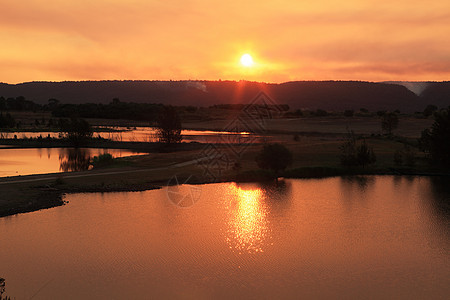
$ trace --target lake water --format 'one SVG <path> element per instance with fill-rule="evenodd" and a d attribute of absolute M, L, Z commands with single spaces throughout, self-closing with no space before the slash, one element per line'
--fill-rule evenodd
<path fill-rule="evenodd" d="M 182 130 L 181 134 L 184 142 L 215 143 L 242 142 L 248 141 L 255 142 L 260 138 L 256 135 L 245 132 L 210 131 L 206 130 Z M 110 132 L 95 132 L 92 137 L 99 137 L 115 141 L 132 142 L 157 142 L 158 140 L 156 128 L 150 127 L 137 127 L 132 129 L 125 127 L 114 127 L 110 129 L 117 130 Z M 36 138 L 40 137 L 44 138 L 48 137 L 55 138 L 59 138 L 60 134 L 59 132 L 18 132 L 2 133 L 0 138 L 12 139 L 16 137 L 19 138 Z M 109 127 L 100 127 L 105 129 L 109 129 Z"/>
<path fill-rule="evenodd" d="M 1 247 L 0 256 L 0 276 L 5 278 L 8 295 L 21 299 L 160 299 L 164 298 L 205 299 L 265 298 L 276 299 L 327 299 L 331 298 L 352 299 L 429 299 L 446 298 L 450 293 L 450 218 L 449 213 L 450 187 L 448 178 L 370 176 L 362 177 L 280 181 L 278 185 L 222 183 L 129 193 L 75 194 L 66 196 L 67 205 L 42 211 L 0 218 Z M 187 196 L 195 205 L 182 207 L 174 205 Z"/>
<path fill-rule="evenodd" d="M 77 149 L 71 148 L 36 148 L 16 149 L 0 148 L 0 177 L 37 174 L 78 171 L 85 170 L 89 168 L 90 159 L 101 154 L 108 153 L 115 157 L 122 157 L 134 155 L 139 155 L 144 154 L 128 150 L 116 149 L 106 149 L 84 148 Z"/>

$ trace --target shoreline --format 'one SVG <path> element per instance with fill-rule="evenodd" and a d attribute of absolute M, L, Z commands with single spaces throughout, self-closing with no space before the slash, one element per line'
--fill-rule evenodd
<path fill-rule="evenodd" d="M 102 183 L 90 185 L 76 184 L 68 184 L 64 182 L 71 179 L 70 174 L 77 176 L 81 173 L 86 176 L 90 176 L 102 175 L 102 172 L 87 174 L 92 171 L 79 172 L 44 174 L 1 178 L 0 183 L 7 185 L 7 183 L 14 184 L 19 184 L 28 180 L 35 181 L 44 181 L 44 183 L 27 185 L 27 189 L 30 193 L 28 198 L 21 202 L 17 202 L 14 206 L 4 208 L 0 206 L 0 218 L 25 213 L 61 206 L 66 203 L 63 198 L 65 194 L 86 193 L 134 192 L 160 189 L 167 185 L 170 179 L 163 177 L 145 182 L 128 182 L 122 181 L 106 184 Z M 294 179 L 317 179 L 344 176 L 342 177 L 353 176 L 432 176 L 445 177 L 450 176 L 450 173 L 432 172 L 422 172 L 404 169 L 383 170 L 365 170 L 365 172 L 359 172 L 362 170 L 348 170 L 336 168 L 314 167 L 307 167 L 292 170 L 288 170 L 279 178 Z M 232 182 L 261 182 L 273 180 L 268 173 L 260 170 L 254 170 L 222 178 L 216 182 L 198 181 L 190 183 L 192 184 L 202 184 Z M 138 169 L 129 171 L 132 172 L 140 172 Z M 21 181 L 13 180 L 21 178 Z"/>
<path fill-rule="evenodd" d="M 131 142 L 113 141 L 105 139 L 91 139 L 78 144 L 77 146 L 65 139 L 51 138 L 44 138 L 40 139 L 0 139 L 0 146 L 8 146 L 8 149 L 31 148 L 100 148 L 121 149 L 138 150 L 144 152 L 171 151 L 196 150 L 201 148 L 203 144 L 192 142 L 186 143 L 186 142 L 174 145 L 167 146 L 163 146 L 158 142 Z"/>
<path fill-rule="evenodd" d="M 156 142 L 123 142 L 100 139 L 93 139 L 80 142 L 77 148 L 126 149 L 149 154 L 147 155 L 126 157 L 115 159 L 113 163 L 87 171 L 27 175 L 0 178 L 0 217 L 64 205 L 63 195 L 74 193 L 93 193 L 142 191 L 163 188 L 176 174 L 178 179 L 187 178 L 191 175 L 197 176 L 199 182 L 188 182 L 192 184 L 206 184 L 211 182 L 202 176 L 210 163 L 202 163 L 213 160 L 205 150 L 210 143 L 185 143 L 166 145 Z M 301 141 L 285 140 L 296 159 L 291 168 L 281 173 L 276 177 L 304 179 L 343 176 L 367 176 L 374 175 L 409 176 L 450 176 L 450 170 L 429 164 L 425 155 L 416 155 L 414 167 L 393 164 L 393 156 L 396 150 L 402 149 L 405 142 L 399 138 L 391 139 L 375 137 L 368 138 L 369 144 L 374 147 L 377 154 L 377 163 L 371 166 L 361 167 L 345 167 L 340 164 L 339 158 L 342 141 L 339 137 L 331 140 L 320 137 L 308 138 L 302 136 Z M 254 159 L 263 144 L 212 144 L 214 149 L 221 153 L 227 153 L 233 150 L 240 154 L 236 161 L 238 168 L 223 169 L 214 182 L 262 182 L 276 179 L 273 173 L 259 169 Z M 0 139 L 0 145 L 10 149 L 33 148 L 74 148 L 73 144 L 63 139 L 41 138 L 43 139 Z M 210 168 L 217 168 L 212 163 Z"/>

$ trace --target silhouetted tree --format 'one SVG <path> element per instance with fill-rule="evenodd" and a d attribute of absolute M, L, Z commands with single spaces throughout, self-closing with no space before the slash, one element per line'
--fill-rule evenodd
<path fill-rule="evenodd" d="M 404 144 L 403 150 L 397 150 L 394 154 L 394 162 L 396 165 L 400 165 L 404 164 L 404 165 L 412 167 L 415 165 L 416 157 L 416 151 L 410 146 L 406 144 Z"/>
<path fill-rule="evenodd" d="M 369 148 L 367 145 L 365 140 L 363 140 L 362 144 L 358 145 L 356 150 L 356 154 L 357 164 L 364 167 L 367 165 L 372 164 L 376 162 L 376 157 L 374 153 L 373 148 Z"/>
<path fill-rule="evenodd" d="M 94 156 L 92 159 L 91 164 L 95 167 L 93 168 L 102 167 L 109 165 L 113 163 L 114 159 L 112 155 L 108 153 L 103 153 L 105 154 L 101 154 L 98 156 Z"/>
<path fill-rule="evenodd" d="M 425 129 L 422 133 L 419 143 L 422 150 L 430 154 L 431 157 L 434 162 L 442 164 L 446 166 L 450 166 L 450 107 L 434 114 L 435 120 L 430 129 Z"/>
<path fill-rule="evenodd" d="M 344 116 L 347 117 L 353 117 L 354 113 L 354 111 L 352 110 L 345 110 L 344 112 Z"/>
<path fill-rule="evenodd" d="M 403 152 L 400 150 L 396 150 L 394 154 L 393 160 L 394 160 L 395 165 L 398 165 L 399 166 L 403 164 Z"/>
<path fill-rule="evenodd" d="M 381 118 L 381 123 L 382 131 L 387 133 L 388 135 L 392 135 L 393 130 L 395 130 L 398 126 L 399 121 L 396 113 L 391 112 L 389 113 L 385 113 Z"/>
<path fill-rule="evenodd" d="M 16 122 L 14 118 L 8 113 L 7 112 L 4 116 L 0 111 L 0 128 L 12 128 L 16 126 Z"/>
<path fill-rule="evenodd" d="M 52 98 L 48 100 L 48 107 L 50 110 L 54 110 L 60 103 L 60 101 L 56 99 Z"/>
<path fill-rule="evenodd" d="M 73 118 L 69 121 L 61 121 L 64 119 L 60 119 L 61 130 L 66 133 L 66 137 L 71 141 L 74 146 L 78 146 L 82 142 L 88 139 L 92 138 L 93 132 L 92 128 L 86 120 Z"/>
<path fill-rule="evenodd" d="M 356 144 L 356 138 L 354 134 L 354 132 L 349 130 L 347 136 L 346 140 L 344 142 L 340 147 L 341 152 L 340 159 L 342 165 L 347 166 L 352 166 L 357 165 Z"/>
<path fill-rule="evenodd" d="M 385 113 L 386 115 L 386 111 L 385 110 L 381 110 L 376 112 L 377 116 L 382 117 Z"/>
<path fill-rule="evenodd" d="M 373 148 L 369 148 L 365 140 L 360 144 L 358 146 L 357 143 L 356 138 L 353 131 L 349 131 L 347 138 L 344 142 L 340 147 L 341 153 L 340 160 L 342 165 L 347 166 L 364 166 L 372 164 L 376 162 L 376 157 Z"/>
<path fill-rule="evenodd" d="M 159 141 L 168 144 L 177 143 L 181 142 L 182 138 L 181 133 L 181 121 L 177 113 L 175 108 L 171 106 L 166 106 L 163 110 L 159 116 L 157 122 L 158 133 Z"/>
<path fill-rule="evenodd" d="M 428 106 L 424 109 L 423 114 L 425 117 L 429 117 L 430 116 L 438 109 L 437 106 L 433 105 L 429 104 L 431 105 L 426 105 Z"/>
<path fill-rule="evenodd" d="M 256 157 L 256 161 L 259 167 L 263 169 L 269 169 L 273 171 L 277 174 L 281 171 L 286 169 L 287 167 L 291 165 L 293 161 L 293 157 L 292 152 L 283 145 L 281 144 L 276 143 L 264 145 L 262 150 L 258 154 Z"/>
<path fill-rule="evenodd" d="M 322 109 L 317 109 L 315 113 L 316 116 L 320 117 L 324 116 L 328 116 L 328 112 Z"/>
<path fill-rule="evenodd" d="M 360 108 L 360 112 L 363 113 L 369 113 L 369 110 L 365 108 Z"/>
<path fill-rule="evenodd" d="M 303 113 L 301 109 L 297 109 L 294 113 L 295 116 L 299 116 L 297 117 L 303 116 Z"/>
<path fill-rule="evenodd" d="M 0 98 L 0 111 L 6 110 L 7 109 L 6 100 L 3 96 L 1 97 Z"/>

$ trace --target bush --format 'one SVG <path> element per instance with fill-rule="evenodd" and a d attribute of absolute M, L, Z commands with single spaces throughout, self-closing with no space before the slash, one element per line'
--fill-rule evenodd
<path fill-rule="evenodd" d="M 347 117 L 353 117 L 354 113 L 354 111 L 352 110 L 345 110 L 344 112 L 344 116 Z"/>
<path fill-rule="evenodd" d="M 450 106 L 448 109 L 437 112 L 434 114 L 435 118 L 435 122 L 432 124 L 431 129 L 425 129 L 422 133 L 422 135 L 419 141 L 420 147 L 423 151 L 429 154 L 433 162 L 446 166 L 450 166 Z"/>
<path fill-rule="evenodd" d="M 108 153 L 106 153 L 98 156 L 94 156 L 92 160 L 92 165 L 95 167 L 99 167 L 106 166 L 112 164 L 114 160 L 112 155 Z"/>
<path fill-rule="evenodd" d="M 396 150 L 394 154 L 394 158 L 393 158 L 395 165 L 400 166 L 403 164 L 403 155 L 401 150 Z"/>
<path fill-rule="evenodd" d="M 16 126 L 16 122 L 14 118 L 8 113 L 7 112 L 5 116 L 4 117 L 3 113 L 0 113 L 0 128 L 12 128 Z"/>
<path fill-rule="evenodd" d="M 365 108 L 360 108 L 360 112 L 363 113 L 367 113 L 365 114 L 369 113 L 369 110 Z"/>
<path fill-rule="evenodd" d="M 376 162 L 376 157 L 374 153 L 373 148 L 369 148 L 367 145 L 365 140 L 364 139 L 361 145 L 357 146 L 356 152 L 357 164 L 364 167 L 367 165 L 372 164 Z"/>
<path fill-rule="evenodd" d="M 181 121 L 174 107 L 166 106 L 160 115 L 157 122 L 158 132 L 159 141 L 167 144 L 177 143 L 181 142 L 182 138 L 181 133 Z"/>
<path fill-rule="evenodd" d="M 399 121 L 396 113 L 386 113 L 382 115 L 381 120 L 382 120 L 381 123 L 382 131 L 389 135 L 392 135 L 393 130 L 395 130 L 398 126 Z"/>
<path fill-rule="evenodd" d="M 279 171 L 285 170 L 287 167 L 291 165 L 293 161 L 293 157 L 292 152 L 283 145 L 281 144 L 276 143 L 264 145 L 263 149 L 260 151 L 256 157 L 256 161 L 258 165 L 261 169 L 266 169 L 274 171 L 277 176 Z"/>
<path fill-rule="evenodd" d="M 347 140 L 340 146 L 341 153 L 340 160 L 342 165 L 347 166 L 364 166 L 372 164 L 376 162 L 376 157 L 373 148 L 369 148 L 365 140 L 360 144 L 358 146 L 353 132 L 351 130 L 348 134 Z"/>
<path fill-rule="evenodd" d="M 92 128 L 88 122 L 83 119 L 79 119 L 73 118 L 69 121 L 60 118 L 60 122 L 61 131 L 65 132 L 65 137 L 71 141 L 74 146 L 78 146 L 82 142 L 88 139 L 92 138 L 93 132 Z"/>
<path fill-rule="evenodd" d="M 387 111 L 383 110 L 378 111 L 376 112 L 377 116 L 381 117 L 385 114 L 386 114 Z"/>
<path fill-rule="evenodd" d="M 315 115 L 319 117 L 328 116 L 328 112 L 322 109 L 317 109 L 315 113 Z"/>
<path fill-rule="evenodd" d="M 426 105 L 428 106 L 424 109 L 423 114 L 425 117 L 429 117 L 430 116 L 436 111 L 437 111 L 438 107 L 434 105 L 429 104 L 431 105 Z"/>

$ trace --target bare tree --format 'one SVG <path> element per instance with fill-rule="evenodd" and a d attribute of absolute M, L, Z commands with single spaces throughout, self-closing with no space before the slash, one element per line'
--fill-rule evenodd
<path fill-rule="evenodd" d="M 175 108 L 171 106 L 168 106 L 163 109 L 157 121 L 158 133 L 159 141 L 168 144 L 178 143 L 182 141 L 181 130 L 181 122 L 178 114 L 177 113 Z"/>
<path fill-rule="evenodd" d="M 382 131 L 389 135 L 392 135 L 393 130 L 397 129 L 399 122 L 399 120 L 397 114 L 393 112 L 387 112 L 381 117 L 381 121 Z"/>

